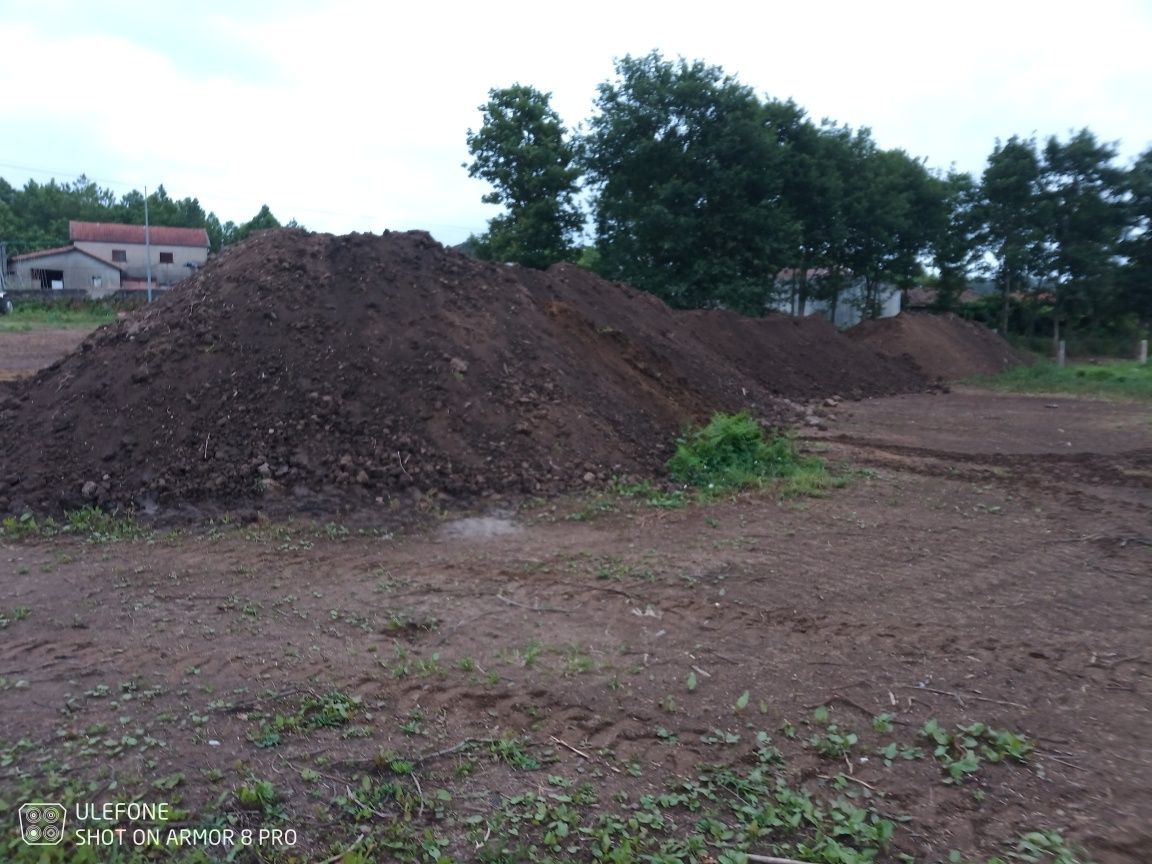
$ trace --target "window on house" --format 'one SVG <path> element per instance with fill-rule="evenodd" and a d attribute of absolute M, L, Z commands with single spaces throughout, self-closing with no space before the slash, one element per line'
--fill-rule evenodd
<path fill-rule="evenodd" d="M 161 264 L 173 264 L 173 253 L 169 252 L 159 252 L 159 260 Z"/>
<path fill-rule="evenodd" d="M 126 262 L 126 250 L 118 249 L 112 249 L 112 261 L 115 262 L 122 263 Z"/>

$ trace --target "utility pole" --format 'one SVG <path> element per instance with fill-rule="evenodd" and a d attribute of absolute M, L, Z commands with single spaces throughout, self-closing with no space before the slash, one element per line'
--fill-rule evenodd
<path fill-rule="evenodd" d="M 144 227 L 146 254 L 146 272 L 147 294 L 147 301 L 150 305 L 153 299 L 152 286 L 150 244 L 149 219 L 148 216 L 148 197 L 147 188 L 145 185 L 144 194 Z"/>

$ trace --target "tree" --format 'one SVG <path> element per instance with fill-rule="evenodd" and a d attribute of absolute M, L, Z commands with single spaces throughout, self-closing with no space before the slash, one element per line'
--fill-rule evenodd
<path fill-rule="evenodd" d="M 517 83 L 511 87 L 489 91 L 489 101 L 480 108 L 485 118 L 479 131 L 468 130 L 467 143 L 474 160 L 468 167 L 469 176 L 487 181 L 494 188 L 481 199 L 486 203 L 503 205 L 507 212 L 490 220 L 487 233 L 476 239 L 475 250 L 480 257 L 517 263 L 543 269 L 556 262 L 575 260 L 579 253 L 574 241 L 585 220 L 575 202 L 581 173 L 576 164 L 576 149 L 558 115 L 550 106 L 551 95 Z"/>
<path fill-rule="evenodd" d="M 810 296 L 832 300 L 839 290 L 840 281 L 830 272 L 844 243 L 844 192 L 847 181 L 851 131 L 826 121 L 818 128 L 804 117 L 802 111 L 790 101 L 785 103 L 771 103 L 766 107 L 773 116 L 777 139 L 785 148 L 784 169 L 781 173 L 783 205 L 796 226 L 787 261 L 793 277 L 789 281 L 789 307 L 794 313 L 804 309 Z M 814 269 L 824 274 L 814 280 L 809 277 Z"/>
<path fill-rule="evenodd" d="M 1129 213 L 1129 229 L 1121 247 L 1127 262 L 1120 274 L 1117 299 L 1118 312 L 1135 315 L 1146 338 L 1152 322 L 1152 147 L 1138 158 L 1126 176 L 1126 185 L 1130 196 Z"/>
<path fill-rule="evenodd" d="M 787 259 L 796 225 L 782 205 L 781 184 L 784 149 L 773 133 L 771 117 L 753 91 L 715 67 L 698 62 L 666 61 L 655 52 L 639 59 L 628 56 L 616 62 L 617 80 L 599 84 L 596 109 L 583 142 L 585 163 L 595 194 L 596 241 L 603 273 L 650 291 L 677 308 L 725 307 L 752 314 L 763 314 L 776 274 Z"/>
<path fill-rule="evenodd" d="M 210 251 L 214 253 L 219 251 L 224 247 L 234 242 L 236 227 L 235 223 L 230 220 L 222 224 L 216 214 L 212 211 L 206 218 L 205 226 L 209 239 Z"/>
<path fill-rule="evenodd" d="M 935 194 L 930 176 L 922 163 L 901 150 L 881 150 L 873 143 L 867 130 L 862 130 L 854 139 L 855 164 L 845 194 L 846 264 L 856 278 L 862 280 L 864 291 L 859 301 L 862 314 L 867 317 L 878 318 L 889 285 L 907 286 L 923 271 L 919 261 L 930 245 L 933 225 L 938 222 L 942 204 Z"/>
<path fill-rule="evenodd" d="M 979 229 L 977 211 L 979 197 L 977 184 L 970 174 L 952 170 L 942 177 L 934 177 L 932 183 L 940 204 L 935 223 L 931 226 L 932 232 L 931 248 L 932 262 L 939 275 L 935 308 L 941 311 L 953 311 L 967 283 L 968 273 L 977 251 Z"/>
<path fill-rule="evenodd" d="M 162 183 L 148 195 L 148 222 L 153 225 L 176 227 L 207 228 L 207 218 L 198 200 L 194 198 L 188 198 L 177 200 L 170 197 Z M 110 205 L 111 213 L 104 214 L 103 219 L 130 224 L 144 224 L 144 196 L 139 191 L 133 190 L 122 197 L 119 203 Z"/>
<path fill-rule="evenodd" d="M 1059 323 L 1065 315 L 1074 314 L 1097 325 L 1103 318 L 1102 313 L 1110 302 L 1117 268 L 1117 256 L 1124 229 L 1123 172 L 1111 164 L 1118 153 L 1114 146 L 1098 142 L 1090 130 L 1084 129 L 1063 143 L 1053 136 L 1046 142 L 1041 163 L 1040 178 L 1048 266 L 1054 297 L 1053 307 L 1054 339 L 1059 340 Z"/>
<path fill-rule="evenodd" d="M 1034 139 L 1022 140 L 1013 135 L 1004 145 L 997 141 L 983 174 L 981 183 L 979 217 L 982 224 L 981 239 L 983 246 L 996 259 L 996 273 L 1001 295 L 1000 333 L 1007 334 L 1009 302 L 1013 290 L 1028 290 L 1033 274 L 1039 269 L 1043 251 L 1043 216 L 1041 203 L 1040 164 Z"/>

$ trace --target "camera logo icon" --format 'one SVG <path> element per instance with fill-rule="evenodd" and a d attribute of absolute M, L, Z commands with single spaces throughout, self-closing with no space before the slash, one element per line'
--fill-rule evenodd
<path fill-rule="evenodd" d="M 19 814 L 22 840 L 28 845 L 40 846 L 57 845 L 63 840 L 66 815 L 65 807 L 60 803 L 30 802 L 22 805 L 19 810 Z"/>

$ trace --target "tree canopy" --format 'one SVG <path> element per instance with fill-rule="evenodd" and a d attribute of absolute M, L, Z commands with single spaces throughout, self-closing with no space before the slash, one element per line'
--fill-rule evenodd
<path fill-rule="evenodd" d="M 507 88 L 490 90 L 488 102 L 480 108 L 485 118 L 479 131 L 468 131 L 467 143 L 474 160 L 468 167 L 469 175 L 486 180 L 493 189 L 482 198 L 483 202 L 504 205 L 507 212 L 491 220 L 487 233 L 472 240 L 475 251 L 482 257 L 518 263 L 541 269 L 559 261 L 574 260 L 580 253 L 573 239 L 585 221 L 575 202 L 580 172 L 575 166 L 577 151 L 558 115 L 550 106 L 550 94 L 517 84 Z"/>
<path fill-rule="evenodd" d="M 716 67 L 695 63 L 667 61 L 654 53 L 642 58 L 626 57 L 617 63 L 617 81 L 602 83 L 584 144 L 584 161 L 595 196 L 596 243 L 603 272 L 658 294 L 673 306 L 688 308 L 720 304 L 753 313 L 763 308 L 771 284 L 764 277 L 782 266 L 796 224 L 781 206 L 783 148 L 767 130 L 772 122 L 768 110 L 752 91 Z"/>
<path fill-rule="evenodd" d="M 995 144 L 980 177 L 959 171 L 935 172 L 902 150 L 880 148 L 867 128 L 853 130 L 829 120 L 814 123 L 796 103 L 759 95 L 718 66 L 651 54 L 617 60 L 614 76 L 597 87 L 593 113 L 577 135 L 569 135 L 544 94 L 524 85 L 491 91 L 480 133 L 468 132 L 472 175 L 492 184 L 483 200 L 506 207 L 476 244 L 484 256 L 539 266 L 570 259 L 656 294 L 679 308 L 721 307 L 759 315 L 774 307 L 803 308 L 811 297 L 836 306 L 849 282 L 865 315 L 877 315 L 887 293 L 930 277 L 938 287 L 937 307 L 953 309 L 972 276 L 991 273 L 999 290 L 999 325 L 1009 327 L 1009 309 L 1028 301 L 1058 329 L 1062 319 L 1089 325 L 1135 317 L 1147 329 L 1152 301 L 1152 150 L 1127 171 L 1115 165 L 1116 146 L 1099 142 L 1089 130 L 1043 143 L 1014 136 Z M 581 220 L 576 203 L 580 182 L 593 227 L 593 242 L 577 255 L 572 245 Z"/>

